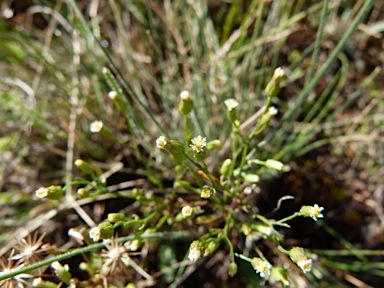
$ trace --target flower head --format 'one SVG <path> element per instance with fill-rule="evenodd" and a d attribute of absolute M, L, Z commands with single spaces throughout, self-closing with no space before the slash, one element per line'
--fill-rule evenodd
<path fill-rule="evenodd" d="M 193 241 L 190 246 L 189 251 L 188 259 L 191 261 L 196 262 L 200 257 L 201 259 L 201 250 L 202 246 L 200 241 L 196 240 L 197 241 Z"/>
<path fill-rule="evenodd" d="M 188 115 L 192 110 L 193 109 L 192 98 L 189 92 L 187 91 L 182 91 L 180 95 L 180 99 L 179 110 L 183 115 Z"/>
<path fill-rule="evenodd" d="M 273 116 L 277 115 L 278 111 L 278 109 L 276 107 L 272 106 L 268 108 L 267 114 L 270 114 L 268 115 Z"/>
<path fill-rule="evenodd" d="M 224 101 L 224 102 L 227 107 L 228 111 L 232 111 L 234 109 L 239 105 L 238 101 L 233 98 L 231 98 Z"/>
<path fill-rule="evenodd" d="M 205 187 L 204 185 L 201 191 L 201 198 L 207 199 L 211 197 L 212 195 L 216 193 L 216 192 L 215 188 L 205 185 Z"/>
<path fill-rule="evenodd" d="M 266 95 L 269 97 L 273 97 L 277 96 L 280 90 L 280 83 L 285 73 L 284 71 L 281 67 L 277 67 L 279 68 L 275 69 L 273 76 L 269 83 L 267 85 L 265 89 Z"/>
<path fill-rule="evenodd" d="M 207 145 L 205 136 L 204 138 L 200 135 L 191 140 L 191 142 L 190 146 L 194 152 L 200 153 L 204 151 L 204 147 Z"/>
<path fill-rule="evenodd" d="M 190 217 L 194 214 L 194 210 L 193 207 L 189 206 L 184 206 L 181 211 L 184 218 L 186 218 Z"/>
<path fill-rule="evenodd" d="M 103 122 L 101 121 L 95 121 L 90 124 L 90 130 L 92 133 L 96 133 L 100 132 L 103 127 Z"/>
<path fill-rule="evenodd" d="M 166 149 L 167 145 L 168 145 L 168 141 L 166 137 L 164 136 L 159 136 L 161 137 L 157 138 L 156 142 L 156 146 L 161 149 Z"/>
<path fill-rule="evenodd" d="M 32 278 L 33 276 L 29 274 L 27 274 L 21 273 L 23 274 L 18 274 L 18 275 L 4 280 L 0 280 L 0 287 L 28 287 L 28 282 L 25 278 Z M 2 256 L 0 259 L 0 274 L 10 272 L 16 269 L 22 268 L 24 265 L 20 260 L 15 263 L 12 259 L 13 257 L 14 250 L 12 250 L 11 254 L 6 261 Z"/>
<path fill-rule="evenodd" d="M 173 140 L 169 140 L 164 136 L 160 136 L 156 141 L 156 146 L 161 149 L 168 151 L 172 156 L 174 161 L 180 163 L 184 158 L 184 145 L 181 143 L 177 141 Z"/>
<path fill-rule="evenodd" d="M 303 216 L 306 217 L 310 217 L 315 221 L 319 220 L 318 219 L 318 218 L 322 218 L 324 217 L 322 213 L 321 212 L 325 209 L 317 204 L 313 205 L 315 206 L 302 206 L 299 213 Z"/>
<path fill-rule="evenodd" d="M 50 185 L 52 186 L 46 187 L 42 187 L 38 189 L 35 193 L 37 197 L 44 199 L 57 200 L 61 198 L 63 196 L 64 192 L 63 188 L 60 186 Z"/>
<path fill-rule="evenodd" d="M 89 237 L 95 242 L 99 241 L 101 239 L 106 240 L 104 239 L 108 239 L 112 237 L 114 232 L 114 227 L 111 223 L 107 222 L 102 222 L 104 223 L 100 223 L 97 227 L 93 227 L 89 232 Z"/>
<path fill-rule="evenodd" d="M 256 271 L 256 273 L 259 273 L 260 277 L 265 278 L 269 276 L 271 272 L 272 266 L 269 262 L 265 261 L 260 258 L 253 258 L 251 263 L 253 267 Z"/>
<path fill-rule="evenodd" d="M 45 236 L 44 232 L 38 239 L 38 232 L 35 232 L 33 239 L 31 234 L 29 232 L 27 239 L 22 239 L 17 243 L 19 244 L 14 245 L 14 248 L 20 252 L 9 259 L 16 260 L 20 260 L 25 264 L 32 264 L 42 259 L 41 258 L 41 253 L 45 251 L 46 249 L 41 248 L 44 243 L 42 241 Z"/>
<path fill-rule="evenodd" d="M 108 93 L 108 97 L 112 100 L 114 100 L 117 96 L 117 92 L 113 90 Z"/>
<path fill-rule="evenodd" d="M 110 242 L 106 240 L 104 243 L 107 249 L 102 251 L 101 256 L 103 259 L 103 265 L 101 270 L 102 274 L 107 275 L 113 273 L 118 273 L 125 269 L 130 260 L 128 253 L 124 245 L 119 243 L 117 238 L 112 238 Z"/>
<path fill-rule="evenodd" d="M 292 261 L 298 265 L 303 271 L 305 273 L 311 271 L 312 263 L 312 259 L 308 258 L 303 248 L 299 247 L 294 247 L 290 250 L 289 255 Z"/>
<path fill-rule="evenodd" d="M 190 93 L 187 91 L 182 91 L 180 94 L 180 99 L 181 97 L 182 101 L 191 101 L 192 98 L 191 97 Z"/>

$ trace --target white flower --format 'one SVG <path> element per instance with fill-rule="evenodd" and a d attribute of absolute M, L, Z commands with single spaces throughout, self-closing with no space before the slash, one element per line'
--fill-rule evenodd
<path fill-rule="evenodd" d="M 238 101 L 232 98 L 225 100 L 224 102 L 227 107 L 228 111 L 230 111 L 237 107 L 239 105 Z"/>
<path fill-rule="evenodd" d="M 312 208 L 311 206 L 310 213 L 310 217 L 315 221 L 319 220 L 317 219 L 320 218 L 324 218 L 323 214 L 321 213 L 324 209 L 323 207 L 319 207 L 318 203 L 317 205 L 316 203 Z"/>
<path fill-rule="evenodd" d="M 168 141 L 165 137 L 166 136 L 160 136 L 156 141 L 156 146 L 161 149 L 165 149 L 166 145 L 167 147 Z"/>
<path fill-rule="evenodd" d="M 46 198 L 48 196 L 48 192 L 49 192 L 48 188 L 42 187 L 38 189 L 35 193 L 37 197 L 42 198 Z"/>
<path fill-rule="evenodd" d="M 273 116 L 277 115 L 278 111 L 276 107 L 272 106 L 270 107 L 269 108 L 267 113 L 271 116 Z"/>
<path fill-rule="evenodd" d="M 216 192 L 215 188 L 205 185 L 205 187 L 204 185 L 201 191 L 201 198 L 207 199 L 211 197 L 212 195 L 216 193 Z"/>
<path fill-rule="evenodd" d="M 193 207 L 189 206 L 185 206 L 183 207 L 181 212 L 184 218 L 187 218 L 193 215 L 194 210 Z"/>
<path fill-rule="evenodd" d="M 112 100 L 114 100 L 116 98 L 117 94 L 117 92 L 113 90 L 108 93 L 108 97 Z"/>
<path fill-rule="evenodd" d="M 310 272 L 311 271 L 312 263 L 312 259 L 310 259 L 306 258 L 308 259 L 303 259 L 297 262 L 297 265 L 302 269 L 304 273 Z"/>
<path fill-rule="evenodd" d="M 180 94 L 180 96 L 183 101 L 189 101 L 191 100 L 191 96 L 189 92 L 187 91 L 182 91 Z"/>
<path fill-rule="evenodd" d="M 272 266 L 270 263 L 259 258 L 254 258 L 252 261 L 252 265 L 253 267 L 256 271 L 256 273 L 259 273 L 260 277 L 264 278 L 269 276 L 271 273 Z"/>
<path fill-rule="evenodd" d="M 275 69 L 273 77 L 281 78 L 285 75 L 285 71 L 280 67 L 279 67 Z"/>
<path fill-rule="evenodd" d="M 103 122 L 101 121 L 95 121 L 91 123 L 90 126 L 90 130 L 92 133 L 96 133 L 100 132 L 103 126 Z"/>
<path fill-rule="evenodd" d="M 95 242 L 99 241 L 101 238 L 101 231 L 99 227 L 96 227 L 92 228 L 89 232 L 89 237 Z"/>
<path fill-rule="evenodd" d="M 191 140 L 191 142 L 190 146 L 192 149 L 194 151 L 198 153 L 202 152 L 203 151 L 205 146 L 206 146 L 206 140 L 205 136 L 204 138 L 200 135 Z"/>
<path fill-rule="evenodd" d="M 189 260 L 194 262 L 198 260 L 201 256 L 201 252 L 199 248 L 197 247 L 193 247 L 192 249 L 191 247 L 188 257 Z"/>

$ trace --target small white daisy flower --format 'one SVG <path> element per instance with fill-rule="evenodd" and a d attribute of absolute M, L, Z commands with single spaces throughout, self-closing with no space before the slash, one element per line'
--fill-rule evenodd
<path fill-rule="evenodd" d="M 260 276 L 260 277 L 264 278 L 268 277 L 271 273 L 272 266 L 270 263 L 259 258 L 254 258 L 252 261 L 252 265 L 253 267 Z"/>
<path fill-rule="evenodd" d="M 319 207 L 319 205 L 317 204 L 315 204 L 310 211 L 310 217 L 315 221 L 317 221 L 319 217 L 320 218 L 324 218 L 323 214 L 321 213 L 324 209 L 323 207 Z"/>
<path fill-rule="evenodd" d="M 113 90 L 108 93 L 108 97 L 112 100 L 114 100 L 117 96 L 117 92 Z"/>
<path fill-rule="evenodd" d="M 312 259 L 307 259 L 309 258 L 305 259 L 304 259 L 297 262 L 298 267 L 299 267 L 304 271 L 302 272 L 306 273 L 311 271 L 312 263 Z"/>
<path fill-rule="evenodd" d="M 191 96 L 189 92 L 187 91 L 182 91 L 180 94 L 180 96 L 183 101 L 189 101 L 191 100 Z"/>
<path fill-rule="evenodd" d="M 201 256 L 201 252 L 199 248 L 198 247 L 195 247 L 191 248 L 189 253 L 188 258 L 191 261 L 196 262 Z"/>
<path fill-rule="evenodd" d="M 224 101 L 224 102 L 227 107 L 228 111 L 231 111 L 239 105 L 238 101 L 233 98 L 231 98 Z"/>
<path fill-rule="evenodd" d="M 193 215 L 194 210 L 193 207 L 189 206 L 184 206 L 181 211 L 182 214 L 184 218 L 187 218 Z"/>
<path fill-rule="evenodd" d="M 207 143 L 206 144 L 206 140 L 205 136 L 204 138 L 200 135 L 191 140 L 191 142 L 190 146 L 192 149 L 194 151 L 198 153 L 202 152 Z"/>
<path fill-rule="evenodd" d="M 101 238 L 101 231 L 99 227 L 96 227 L 92 228 L 89 232 L 89 236 L 94 242 L 98 242 Z"/>
<path fill-rule="evenodd" d="M 168 141 L 165 137 L 166 136 L 159 136 L 161 137 L 157 138 L 156 143 L 157 148 L 164 149 L 165 149 L 166 145 L 167 147 Z"/>
<path fill-rule="evenodd" d="M 273 116 L 277 115 L 278 111 L 276 107 L 272 106 L 270 107 L 269 108 L 267 113 L 271 116 Z"/>
<path fill-rule="evenodd" d="M 92 133 L 96 133 L 100 132 L 103 127 L 103 122 L 101 121 L 95 121 L 90 124 L 90 130 Z"/>

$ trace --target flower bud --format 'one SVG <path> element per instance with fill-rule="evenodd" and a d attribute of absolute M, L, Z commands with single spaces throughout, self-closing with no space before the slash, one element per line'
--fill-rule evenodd
<path fill-rule="evenodd" d="M 79 188 L 77 191 L 77 195 L 81 198 L 85 198 L 89 197 L 90 194 L 89 190 L 88 190 L 84 188 Z"/>
<path fill-rule="evenodd" d="M 220 243 L 216 240 L 213 240 L 209 242 L 204 252 L 204 255 L 208 255 L 214 253 L 217 249 L 218 248 Z"/>
<path fill-rule="evenodd" d="M 226 159 L 222 164 L 220 170 L 220 175 L 225 176 L 229 173 L 232 162 L 232 160 L 230 159 Z"/>
<path fill-rule="evenodd" d="M 46 187 L 42 187 L 40 188 L 35 192 L 37 197 L 47 199 L 54 200 L 58 200 L 64 195 L 64 191 L 62 187 L 60 186 L 50 185 L 52 186 Z"/>
<path fill-rule="evenodd" d="M 128 220 L 126 216 L 122 213 L 109 213 L 107 218 L 110 223 L 124 222 Z"/>
<path fill-rule="evenodd" d="M 304 217 L 310 217 L 315 221 L 319 220 L 318 219 L 318 218 L 322 218 L 324 217 L 322 213 L 321 213 L 324 209 L 323 207 L 319 207 L 318 203 L 313 206 L 302 206 L 299 212 L 300 215 Z"/>
<path fill-rule="evenodd" d="M 238 268 L 236 263 L 235 262 L 231 262 L 228 268 L 228 273 L 230 277 L 234 277 L 232 276 L 236 275 Z"/>
<path fill-rule="evenodd" d="M 287 287 L 290 286 L 290 282 L 288 280 L 287 274 L 287 270 L 280 267 L 273 267 L 272 269 L 271 276 L 276 282 L 280 282 L 283 286 L 283 287 Z"/>
<path fill-rule="evenodd" d="M 252 232 L 252 230 L 249 224 L 243 224 L 241 228 L 242 231 L 245 236 L 247 236 L 251 234 Z"/>
<path fill-rule="evenodd" d="M 69 273 L 69 268 L 68 264 L 65 264 L 63 267 L 58 261 L 51 263 L 51 267 L 55 270 L 55 273 L 59 279 L 63 282 L 68 285 L 70 283 L 71 277 L 72 277 L 70 271 Z"/>
<path fill-rule="evenodd" d="M 258 175 L 254 174 L 247 174 L 243 173 L 242 176 L 243 177 L 245 181 L 252 183 L 258 183 L 260 181 L 260 177 Z"/>
<path fill-rule="evenodd" d="M 220 140 L 213 140 L 209 142 L 208 141 L 206 148 L 207 146 L 207 150 L 211 150 L 221 147 L 221 143 L 222 144 Z"/>
<path fill-rule="evenodd" d="M 100 223 L 97 227 L 92 228 L 89 232 L 89 237 L 95 242 L 99 241 L 100 239 L 102 240 L 109 239 L 113 236 L 114 232 L 114 227 L 111 223 L 107 222 L 102 222 L 104 223 Z"/>
<path fill-rule="evenodd" d="M 251 262 L 252 267 L 256 270 L 256 273 L 259 273 L 260 277 L 265 278 L 269 276 L 271 272 L 272 266 L 269 262 L 265 261 L 260 258 L 253 258 Z"/>
<path fill-rule="evenodd" d="M 201 252 L 202 244 L 200 241 L 196 240 L 197 241 L 193 241 L 190 246 L 189 251 L 188 259 L 191 261 L 196 262 L 200 257 L 201 259 Z"/>
<path fill-rule="evenodd" d="M 236 109 L 237 111 L 236 107 L 240 104 L 235 99 L 231 98 L 224 101 L 224 102 L 227 107 L 227 115 L 231 122 L 235 122 L 237 120 Z"/>
<path fill-rule="evenodd" d="M 192 99 L 190 93 L 187 91 L 182 91 L 180 95 L 181 100 L 179 106 L 179 110 L 183 115 L 187 115 L 191 112 L 193 108 Z"/>
<path fill-rule="evenodd" d="M 272 169 L 280 170 L 280 171 L 284 169 L 284 164 L 279 161 L 271 159 L 269 159 L 265 161 L 265 166 Z"/>
<path fill-rule="evenodd" d="M 265 94 L 266 92 L 267 97 L 273 97 L 277 96 L 280 90 L 280 84 L 281 80 L 284 75 L 284 71 L 280 66 L 279 68 L 275 69 L 273 76 L 269 83 L 267 85 L 265 89 Z"/>
<path fill-rule="evenodd" d="M 94 173 L 94 168 L 90 164 L 86 162 L 81 159 L 76 159 L 74 163 L 76 167 L 80 169 L 84 174 L 90 174 Z"/>
<path fill-rule="evenodd" d="M 173 140 L 169 140 L 163 136 L 160 136 L 156 141 L 156 145 L 158 148 L 163 149 L 167 151 L 171 154 L 173 159 L 176 163 L 181 163 L 184 158 L 184 145 L 181 143 L 177 141 Z"/>
<path fill-rule="evenodd" d="M 40 276 L 39 278 L 35 278 L 32 283 L 32 287 L 37 288 L 57 288 L 58 285 L 55 283 L 48 281 L 44 281 Z"/>
<path fill-rule="evenodd" d="M 303 248 L 299 247 L 294 247 L 290 250 L 289 255 L 292 261 L 298 265 L 303 271 L 305 273 L 311 271 L 312 263 L 312 259 L 310 259 L 307 257 L 305 252 Z"/>

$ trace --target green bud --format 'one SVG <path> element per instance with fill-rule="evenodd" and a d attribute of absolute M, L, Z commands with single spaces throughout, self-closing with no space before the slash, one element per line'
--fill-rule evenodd
<path fill-rule="evenodd" d="M 231 262 L 228 268 L 228 273 L 230 277 L 234 277 L 232 276 L 236 275 L 238 268 L 236 263 L 235 262 Z"/>
<path fill-rule="evenodd" d="M 57 288 L 58 285 L 55 283 L 48 281 L 44 281 L 40 276 L 39 278 L 35 278 L 32 283 L 32 287 L 37 288 Z"/>
<path fill-rule="evenodd" d="M 280 171 L 284 169 L 284 164 L 281 162 L 276 160 L 270 159 L 269 159 L 265 161 L 265 165 L 266 167 L 278 170 L 280 170 Z"/>
<path fill-rule="evenodd" d="M 55 273 L 60 280 L 66 284 L 69 285 L 71 278 L 72 277 L 70 271 L 69 273 L 69 268 L 68 264 L 66 264 L 63 266 L 58 262 L 56 261 L 51 264 L 51 266 L 55 271 Z"/>
<path fill-rule="evenodd" d="M 204 254 L 204 255 L 208 255 L 213 253 L 218 249 L 220 242 L 216 240 L 211 240 L 213 241 L 210 241 L 206 247 Z"/>
<path fill-rule="evenodd" d="M 120 222 L 124 222 L 128 220 L 126 216 L 122 213 L 109 213 L 107 218 L 109 222 L 114 223 Z"/>
<path fill-rule="evenodd" d="M 318 218 L 322 218 L 324 217 L 322 213 L 322 211 L 325 209 L 317 204 L 313 205 L 315 206 L 302 206 L 299 212 L 300 215 L 304 217 L 310 217 L 315 221 L 319 220 L 318 219 Z"/>
<path fill-rule="evenodd" d="M 249 224 L 243 224 L 241 228 L 242 231 L 245 236 L 247 236 L 251 234 L 252 232 L 252 230 Z"/>
<path fill-rule="evenodd" d="M 227 115 L 229 119 L 231 122 L 235 122 L 237 120 L 236 109 L 239 104 L 238 104 L 237 100 L 236 100 L 232 98 L 224 101 L 224 102 L 227 107 Z"/>
<path fill-rule="evenodd" d="M 180 95 L 181 100 L 179 106 L 179 110 L 183 115 L 187 115 L 191 112 L 193 108 L 192 99 L 189 92 L 187 91 L 182 91 Z"/>
<path fill-rule="evenodd" d="M 284 75 L 284 70 L 280 67 L 275 70 L 272 78 L 265 88 L 265 92 L 268 98 L 269 97 L 273 97 L 277 96 L 280 90 L 280 84 L 281 80 Z"/>
<path fill-rule="evenodd" d="M 260 181 L 260 177 L 258 175 L 254 174 L 247 174 L 243 173 L 242 176 L 243 177 L 245 181 L 252 183 L 258 183 Z"/>
<path fill-rule="evenodd" d="M 79 188 L 77 191 L 77 195 L 81 198 L 85 198 L 89 197 L 90 194 L 89 190 L 88 190 L 84 188 Z"/>
<path fill-rule="evenodd" d="M 220 173 L 222 176 L 226 176 L 229 173 L 232 162 L 232 160 L 230 159 L 225 159 L 220 169 Z"/>
<path fill-rule="evenodd" d="M 207 150 L 211 150 L 221 147 L 221 143 L 222 144 L 220 140 L 213 140 L 209 142 L 208 141 L 206 148 L 207 146 Z"/>
<path fill-rule="evenodd" d="M 85 174 L 89 175 L 94 173 L 94 168 L 90 164 L 86 162 L 81 159 L 76 159 L 74 163 L 76 167 L 77 167 Z"/>
<path fill-rule="evenodd" d="M 289 255 L 292 261 L 298 265 L 303 271 L 305 273 L 311 271 L 312 263 L 312 259 L 310 259 L 307 257 L 305 252 L 303 248 L 299 247 L 294 247 L 290 250 Z"/>
<path fill-rule="evenodd" d="M 54 200 L 58 200 L 64 195 L 64 191 L 62 187 L 60 186 L 50 185 L 52 186 L 46 187 L 42 187 L 40 188 L 35 192 L 37 197 L 47 199 Z"/>
<path fill-rule="evenodd" d="M 290 286 L 290 282 L 288 280 L 287 274 L 287 270 L 280 267 L 273 267 L 272 269 L 271 276 L 276 282 L 280 282 L 283 286 L 283 287 L 287 287 Z"/>
<path fill-rule="evenodd" d="M 89 237 L 95 242 L 99 241 L 100 240 L 110 239 L 113 236 L 114 232 L 114 227 L 111 223 L 107 222 L 102 222 L 104 223 L 100 223 L 97 227 L 92 228 L 89 232 Z"/>

